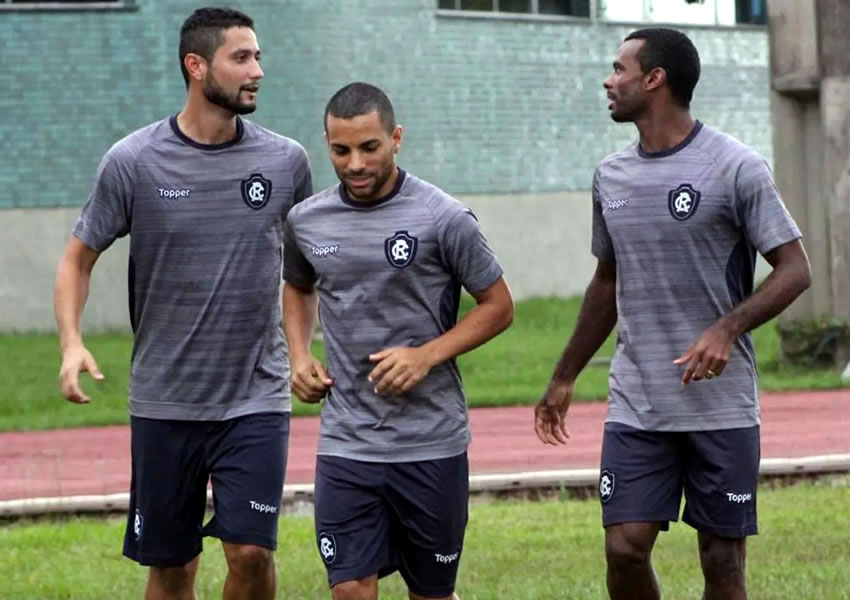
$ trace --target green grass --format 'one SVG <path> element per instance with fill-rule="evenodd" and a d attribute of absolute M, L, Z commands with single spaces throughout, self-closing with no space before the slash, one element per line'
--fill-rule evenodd
<path fill-rule="evenodd" d="M 0 335 L 0 370 L 6 390 L 0 398 L 0 430 L 41 429 L 86 425 L 101 425 L 128 422 L 126 406 L 131 338 L 125 335 L 95 335 L 86 337 L 86 342 L 108 379 L 97 385 L 83 374 L 83 385 L 94 400 L 89 406 L 71 405 L 63 401 L 58 393 L 57 376 L 60 359 L 56 337 L 46 335 Z M 549 299 L 526 300 L 518 303 L 515 321 L 511 328 L 486 345 L 458 359 L 471 406 L 532 404 L 538 400 L 573 327 L 580 307 L 580 299 Z M 828 370 L 795 370 L 780 366 L 778 360 L 779 341 L 775 323 L 771 322 L 754 331 L 754 338 L 761 374 L 761 387 L 765 390 L 786 390 L 841 387 L 839 373 Z M 607 366 L 592 366 L 585 370 L 577 384 L 577 401 L 604 399 L 607 394 Z M 294 415 L 317 414 L 318 408 L 295 401 Z M 611 357 L 614 346 L 613 335 L 600 350 L 599 355 Z M 471 300 L 465 297 L 463 310 L 468 310 Z"/>
<path fill-rule="evenodd" d="M 598 501 L 562 500 L 558 501 L 473 503 L 457 588 L 463 600 L 494 600 L 605 599 L 603 540 Z M 759 496 L 760 535 L 750 539 L 748 550 L 748 574 L 751 598 L 761 600 L 827 600 L 850 599 L 850 559 L 847 552 L 847 524 L 850 520 L 850 480 L 838 478 L 776 489 L 763 489 Z M 120 556 L 124 519 L 75 518 L 67 521 L 22 522 L 0 527 L 0 564 L 3 572 L 2 597 L 7 600 L 22 599 L 56 600 L 61 599 L 109 600 L 142 597 L 146 571 Z M 278 599 L 329 599 L 324 571 L 313 541 L 312 518 L 287 516 L 281 519 Z M 665 599 L 700 598 L 702 583 L 696 550 L 695 532 L 683 524 L 672 524 L 670 532 L 661 535 L 653 558 Z M 225 569 L 219 543 L 207 539 L 197 582 L 199 599 L 219 598 Z M 399 575 L 380 581 L 383 600 L 407 598 Z"/>

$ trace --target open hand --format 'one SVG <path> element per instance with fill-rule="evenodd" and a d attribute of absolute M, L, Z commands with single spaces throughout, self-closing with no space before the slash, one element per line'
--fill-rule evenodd
<path fill-rule="evenodd" d="M 95 381 L 102 381 L 104 377 L 90 352 L 82 345 L 69 347 L 64 353 L 59 375 L 61 392 L 67 400 L 74 403 L 83 404 L 90 402 L 90 397 L 85 394 L 79 384 L 79 374 L 87 371 Z"/>
<path fill-rule="evenodd" d="M 535 408 L 535 431 L 538 437 L 544 444 L 555 445 L 565 445 L 570 437 L 566 422 L 566 414 L 573 394 L 574 384 L 570 383 L 559 382 L 552 380 L 542 398 Z"/>

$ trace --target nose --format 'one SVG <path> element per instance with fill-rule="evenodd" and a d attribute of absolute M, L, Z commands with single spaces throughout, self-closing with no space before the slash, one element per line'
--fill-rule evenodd
<path fill-rule="evenodd" d="M 254 67 L 252 77 L 257 80 L 264 78 L 264 73 L 261 67 L 259 62 L 255 60 L 254 63 Z"/>
<path fill-rule="evenodd" d="M 348 165 L 348 169 L 352 171 L 357 171 L 365 168 L 365 162 L 361 153 L 357 151 L 352 151 L 349 160 Z"/>
<path fill-rule="evenodd" d="M 604 89 L 609 90 L 610 90 L 612 86 L 611 79 L 613 75 L 613 73 L 612 73 L 603 81 L 603 85 Z"/>

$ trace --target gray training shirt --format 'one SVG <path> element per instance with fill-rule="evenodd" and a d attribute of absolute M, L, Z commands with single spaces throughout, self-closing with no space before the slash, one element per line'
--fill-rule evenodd
<path fill-rule="evenodd" d="M 639 429 L 673 431 L 727 429 L 753 426 L 760 423 L 755 355 L 749 334 L 741 337 L 734 344 L 728 365 L 719 377 L 681 385 L 684 367 L 672 364 L 710 326 L 753 291 L 756 251 L 763 254 L 802 235 L 784 206 L 765 161 L 754 151 L 731 137 L 698 123 L 692 133 L 677 147 L 658 153 L 645 153 L 637 143 L 602 160 L 595 174 L 593 185 L 594 217 L 592 251 L 597 258 L 616 262 L 616 292 L 618 316 L 618 342 L 610 373 L 608 421 L 620 422 Z"/>
<path fill-rule="evenodd" d="M 218 145 L 199 145 L 180 132 L 175 116 L 141 129 L 116 143 L 102 159 L 88 202 L 74 228 L 74 235 L 93 250 L 104 251 L 116 238 L 130 234 L 129 299 L 131 324 L 135 334 L 130 381 L 130 414 L 139 417 L 186 420 L 223 420 L 247 414 L 290 411 L 288 357 L 281 326 L 280 295 L 283 223 L 291 206 L 313 193 L 307 154 L 298 143 L 238 117 L 236 140 Z"/>
<path fill-rule="evenodd" d="M 329 188 L 295 207 L 289 214 L 285 236 L 284 279 L 302 290 L 314 284 L 318 292 L 329 374 L 334 382 L 323 406 L 318 454 L 372 462 L 399 462 L 429 460 L 454 456 L 465 451 L 470 439 L 461 376 L 453 360 L 434 367 L 424 380 L 403 396 L 376 395 L 367 377 L 374 366 L 368 355 L 393 346 L 420 346 L 452 328 L 456 322 L 461 285 L 472 294 L 489 288 L 503 272 L 469 209 L 437 188 L 400 170 L 396 188 L 386 197 L 366 205 L 349 199 L 342 185 Z"/>

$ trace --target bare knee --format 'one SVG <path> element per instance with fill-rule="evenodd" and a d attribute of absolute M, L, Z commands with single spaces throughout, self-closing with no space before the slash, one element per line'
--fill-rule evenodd
<path fill-rule="evenodd" d="M 377 577 L 373 576 L 365 579 L 341 582 L 333 587 L 332 594 L 333 600 L 377 600 Z"/>
<path fill-rule="evenodd" d="M 154 588 L 150 591 L 157 593 L 162 593 L 174 598 L 192 597 L 195 576 L 198 566 L 199 560 L 197 557 L 185 565 L 174 567 L 151 567 L 149 571 L 149 588 Z"/>
<path fill-rule="evenodd" d="M 625 524 L 609 526 L 606 530 L 605 543 L 606 557 L 609 568 L 617 570 L 631 570 L 645 568 L 650 562 L 652 548 L 658 532 L 657 526 L 649 524 L 637 523 L 627 523 Z"/>
<path fill-rule="evenodd" d="M 241 579 L 252 579 L 261 577 L 274 565 L 274 552 L 270 549 L 254 545 L 224 544 L 226 558 L 229 571 Z"/>
<path fill-rule="evenodd" d="M 707 580 L 716 582 L 743 577 L 745 569 L 745 560 L 746 538 L 724 538 L 701 534 L 699 538 L 699 546 L 700 560 L 704 576 Z"/>

